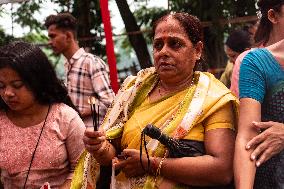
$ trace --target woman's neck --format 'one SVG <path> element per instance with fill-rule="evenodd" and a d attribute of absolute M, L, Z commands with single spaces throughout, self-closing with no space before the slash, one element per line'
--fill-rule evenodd
<path fill-rule="evenodd" d="M 179 91 L 187 88 L 194 84 L 194 78 L 193 74 L 191 75 L 190 75 L 184 79 L 183 80 L 172 82 L 174 81 L 163 80 L 161 79 L 159 83 L 160 86 L 164 91 L 171 92 Z"/>
<path fill-rule="evenodd" d="M 269 39 L 265 45 L 265 46 L 269 46 L 278 42 L 282 40 L 283 38 L 284 40 L 284 36 L 283 31 L 282 33 L 278 31 L 282 31 L 278 29 L 277 28 L 273 28 L 273 29 L 270 34 Z"/>
<path fill-rule="evenodd" d="M 283 52 L 284 46 L 284 39 L 274 44 L 267 47 L 267 49 L 271 52 L 274 57 L 284 69 L 284 56 Z"/>
<path fill-rule="evenodd" d="M 34 105 L 21 111 L 17 111 L 9 110 L 7 112 L 7 117 L 16 125 L 20 127 L 26 127 L 35 125 L 41 123 L 45 118 L 49 108 L 49 105 L 35 104 Z"/>

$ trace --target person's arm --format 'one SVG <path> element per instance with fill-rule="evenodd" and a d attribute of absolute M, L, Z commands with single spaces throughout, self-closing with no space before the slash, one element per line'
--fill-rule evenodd
<path fill-rule="evenodd" d="M 257 50 L 248 53 L 244 58 L 241 65 L 240 72 L 239 82 L 240 102 L 240 113 L 236 143 L 234 159 L 234 170 L 235 184 L 237 189 L 252 189 L 254 184 L 255 175 L 256 169 L 255 161 L 250 159 L 250 156 L 253 149 L 249 150 L 246 150 L 246 146 L 248 142 L 260 132 L 253 126 L 252 121 L 261 121 L 261 103 L 264 97 L 266 85 L 265 80 L 264 71 L 262 70 L 261 63 L 258 57 L 260 52 Z"/>
<path fill-rule="evenodd" d="M 190 185 L 201 186 L 225 185 L 231 182 L 233 178 L 233 156 L 235 140 L 234 123 L 235 117 L 231 103 L 227 103 L 227 104 L 213 113 L 207 118 L 202 122 L 205 129 L 205 135 L 204 142 L 206 153 L 206 155 L 197 157 L 181 158 L 165 159 L 162 165 L 161 170 L 161 175 L 167 178 L 172 180 Z M 175 169 L 180 171 L 174 172 Z"/>
<path fill-rule="evenodd" d="M 230 183 L 233 177 L 233 158 L 235 135 L 233 130 L 225 127 L 228 123 L 231 127 L 231 123 L 229 123 L 218 121 L 218 118 L 223 117 L 228 118 L 228 120 L 232 120 L 232 110 L 230 104 L 226 108 L 215 112 L 211 119 L 211 124 L 219 125 L 214 128 L 216 129 L 211 129 L 205 132 L 205 139 L 204 143 L 206 151 L 206 155 L 195 157 L 171 158 L 166 158 L 163 162 L 161 168 L 161 176 L 175 182 L 198 186 L 205 186 L 224 185 Z M 140 165 L 139 150 L 127 149 L 122 152 L 127 158 L 125 161 L 120 161 L 115 165 L 116 169 L 121 169 L 129 177 L 137 176 L 145 174 L 145 172 Z M 155 165 L 154 161 L 160 163 L 162 158 L 150 157 L 151 162 L 150 166 Z M 147 171 L 147 159 L 145 154 L 143 157 L 143 164 Z M 153 171 L 153 166 L 149 169 Z M 151 175 L 156 173 L 150 172 Z M 212 123 L 214 119 L 216 122 Z"/>
<path fill-rule="evenodd" d="M 240 101 L 240 113 L 236 143 L 234 159 L 234 168 L 235 184 L 237 189 L 252 189 L 253 187 L 255 175 L 256 170 L 255 161 L 250 160 L 250 157 L 252 150 L 246 150 L 246 145 L 248 141 L 249 141 L 260 132 L 253 126 L 252 121 L 260 121 L 261 111 L 261 104 L 257 101 L 253 99 L 249 98 L 242 98 Z"/>

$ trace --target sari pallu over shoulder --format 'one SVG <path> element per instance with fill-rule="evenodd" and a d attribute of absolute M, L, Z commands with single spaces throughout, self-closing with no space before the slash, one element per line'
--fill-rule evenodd
<path fill-rule="evenodd" d="M 238 114 L 237 109 L 238 103 L 237 99 L 233 96 L 229 90 L 209 73 L 195 72 L 195 77 L 198 82 L 195 90 L 193 94 L 189 94 L 179 112 L 180 112 L 174 119 L 163 128 L 163 133 L 167 134 L 175 138 L 182 138 L 187 135 L 194 126 L 196 124 L 201 122 L 218 109 L 227 103 L 231 101 L 234 108 L 236 117 Z M 123 131 L 123 126 L 131 115 L 132 111 L 144 100 L 156 84 L 158 80 L 158 78 L 154 68 L 151 68 L 140 71 L 136 77 L 132 76 L 126 79 L 114 100 L 114 101 L 105 117 L 102 126 L 106 131 L 107 139 L 114 139 L 120 137 Z M 85 152 L 81 157 L 76 168 L 73 180 L 72 181 L 71 189 L 86 188 L 88 182 L 91 186 L 95 186 L 96 178 L 88 175 L 91 174 L 89 167 L 96 162 L 89 153 Z M 156 140 L 151 140 L 146 147 L 152 152 L 160 146 Z M 152 179 L 150 175 L 145 184 L 145 188 L 153 188 L 153 184 L 151 184 Z M 97 169 L 96 174 L 92 171 L 94 175 L 98 175 L 99 169 Z"/>

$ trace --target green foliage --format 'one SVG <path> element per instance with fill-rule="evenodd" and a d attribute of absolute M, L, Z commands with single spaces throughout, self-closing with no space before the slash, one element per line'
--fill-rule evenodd
<path fill-rule="evenodd" d="M 78 37 L 85 38 L 79 43 L 84 47 L 89 47 L 95 53 L 102 56 L 105 56 L 105 46 L 101 44 L 99 39 L 104 35 L 102 24 L 101 12 L 100 11 L 99 0 L 88 0 L 84 1 L 80 0 L 55 0 L 51 1 L 55 4 L 56 12 L 70 12 L 78 19 L 80 19 L 79 26 L 80 29 L 78 33 Z M 30 0 L 16 5 L 20 6 L 15 6 L 14 10 L 12 14 L 13 18 L 13 21 L 23 27 L 29 28 L 31 32 L 40 34 L 37 37 L 29 34 L 23 38 L 27 39 L 33 42 L 43 42 L 41 41 L 37 41 L 39 36 L 43 37 L 42 33 L 41 35 L 42 30 L 46 30 L 43 25 L 43 23 L 34 15 L 40 14 L 45 8 L 41 6 L 43 2 L 47 2 L 49 0 Z M 89 23 L 84 17 L 88 18 Z M 3 37 L 1 40 L 3 41 Z"/>
<path fill-rule="evenodd" d="M 33 32 L 31 32 L 27 34 L 23 37 L 23 41 L 24 40 L 28 42 L 37 42 L 39 44 L 47 44 L 48 38 L 46 35 L 41 32 L 42 33 Z"/>
<path fill-rule="evenodd" d="M 32 31 L 35 30 L 36 32 L 40 32 L 43 28 L 42 23 L 41 23 L 34 17 L 35 13 L 40 13 L 40 9 L 42 8 L 40 5 L 41 0 L 34 0 L 32 1 L 26 1 L 19 6 L 16 11 L 15 10 L 12 14 L 14 21 L 23 27 L 29 27 L 31 32 Z"/>
<path fill-rule="evenodd" d="M 14 37 L 5 33 L 3 30 L 3 29 L 0 28 L 0 46 L 4 45 L 8 43 L 14 39 Z"/>

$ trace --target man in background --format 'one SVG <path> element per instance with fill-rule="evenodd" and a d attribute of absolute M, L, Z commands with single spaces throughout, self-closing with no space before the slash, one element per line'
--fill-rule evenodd
<path fill-rule="evenodd" d="M 89 102 L 89 97 L 95 97 L 97 103 L 99 101 L 99 120 L 102 121 L 108 107 L 111 103 L 114 97 L 114 94 L 110 86 L 109 73 L 107 65 L 98 57 L 85 51 L 84 49 L 79 47 L 77 40 L 77 21 L 70 13 L 58 13 L 60 14 L 48 16 L 45 21 L 45 26 L 48 30 L 49 44 L 56 55 L 63 54 L 66 59 L 64 65 L 68 92 L 73 102 L 80 112 L 83 120 L 86 126 L 93 126 L 91 108 Z"/>
<path fill-rule="evenodd" d="M 226 41 L 224 49 L 225 49 L 225 52 L 228 58 L 228 62 L 226 67 L 225 70 L 221 76 L 220 81 L 225 84 L 228 88 L 230 88 L 231 82 L 231 77 L 235 61 L 240 54 L 251 47 L 251 38 L 249 32 L 248 32 L 244 30 L 234 30 L 229 36 Z"/>

